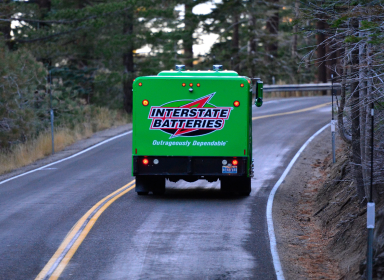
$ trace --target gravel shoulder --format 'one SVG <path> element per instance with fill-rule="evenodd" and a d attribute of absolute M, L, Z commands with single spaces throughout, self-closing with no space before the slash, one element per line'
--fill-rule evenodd
<path fill-rule="evenodd" d="M 118 135 L 126 132 L 132 129 L 132 124 L 128 124 L 116 127 L 115 127 L 94 133 L 91 137 L 78 141 L 75 143 L 52 155 L 48 156 L 33 163 L 29 165 L 22 167 L 0 176 L 0 182 L 7 179 L 40 167 L 65 158 L 97 144 L 105 140 Z"/>
<path fill-rule="evenodd" d="M 329 166 L 332 162 L 331 130 L 328 128 L 315 138 L 304 150 L 279 188 L 275 196 L 273 210 L 273 217 L 278 250 L 283 269 L 285 279 L 340 279 L 341 275 L 338 266 L 338 262 L 332 256 L 328 246 L 330 241 L 327 237 L 323 235 L 321 224 L 315 214 L 317 208 L 316 201 L 318 190 L 325 181 L 327 177 L 324 166 Z"/>

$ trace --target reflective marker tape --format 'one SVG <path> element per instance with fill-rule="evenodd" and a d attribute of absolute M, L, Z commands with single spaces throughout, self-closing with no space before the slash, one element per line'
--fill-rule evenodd
<path fill-rule="evenodd" d="M 337 121 L 338 120 L 331 120 L 331 131 L 334 132 L 335 132 Z"/>
<path fill-rule="evenodd" d="M 367 203 L 367 228 L 369 229 L 373 229 L 375 226 L 375 203 Z"/>

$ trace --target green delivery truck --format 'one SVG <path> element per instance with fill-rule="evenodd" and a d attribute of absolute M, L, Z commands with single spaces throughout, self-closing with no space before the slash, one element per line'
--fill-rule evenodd
<path fill-rule="evenodd" d="M 237 193 L 241 195 L 249 195 L 251 188 L 251 177 L 253 177 L 252 148 L 252 92 L 256 95 L 255 102 L 257 107 L 262 105 L 262 82 L 258 79 L 251 79 L 239 75 L 233 71 L 223 71 L 221 65 L 214 65 L 213 71 L 185 71 L 185 65 L 176 65 L 176 71 L 162 71 L 156 76 L 146 76 L 136 78 L 133 84 L 133 110 L 132 173 L 136 178 L 136 192 L 140 195 L 164 193 L 166 179 L 175 182 L 181 179 L 190 182 L 202 179 L 212 182 L 220 179 L 222 191 Z"/>

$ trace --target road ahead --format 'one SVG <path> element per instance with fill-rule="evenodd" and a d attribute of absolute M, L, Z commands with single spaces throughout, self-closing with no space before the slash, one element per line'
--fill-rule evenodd
<path fill-rule="evenodd" d="M 303 109 L 330 102 L 330 97 L 312 97 L 277 100 L 266 102 L 262 107 L 253 109 L 253 151 L 255 162 L 255 177 L 252 181 L 252 191 L 249 197 L 226 197 L 220 193 L 219 184 L 200 181 L 191 184 L 183 183 L 168 183 L 165 196 L 137 196 L 133 189 L 112 203 L 101 215 L 78 248 L 66 266 L 62 264 L 62 279 L 276 279 L 271 256 L 265 215 L 267 199 L 270 191 L 296 152 L 309 137 L 330 121 L 330 105 L 291 114 L 281 114 Z M 131 175 L 131 134 L 107 143 L 76 157 L 0 185 L 0 279 L 34 279 L 52 257 L 66 236 L 79 219 L 99 201 L 134 179 Z M 259 118 L 266 115 L 272 115 L 265 118 Z"/>

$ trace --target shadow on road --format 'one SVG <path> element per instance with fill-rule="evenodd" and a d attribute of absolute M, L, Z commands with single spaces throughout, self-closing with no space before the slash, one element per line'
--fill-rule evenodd
<path fill-rule="evenodd" d="M 146 199 L 167 200 L 183 199 L 188 200 L 242 200 L 248 198 L 245 196 L 241 196 L 236 194 L 224 193 L 219 189 L 214 189 L 203 187 L 194 187 L 189 189 L 183 188 L 166 188 L 166 192 L 162 195 L 156 195 L 150 194 L 146 196 L 138 196 L 139 199 Z"/>

